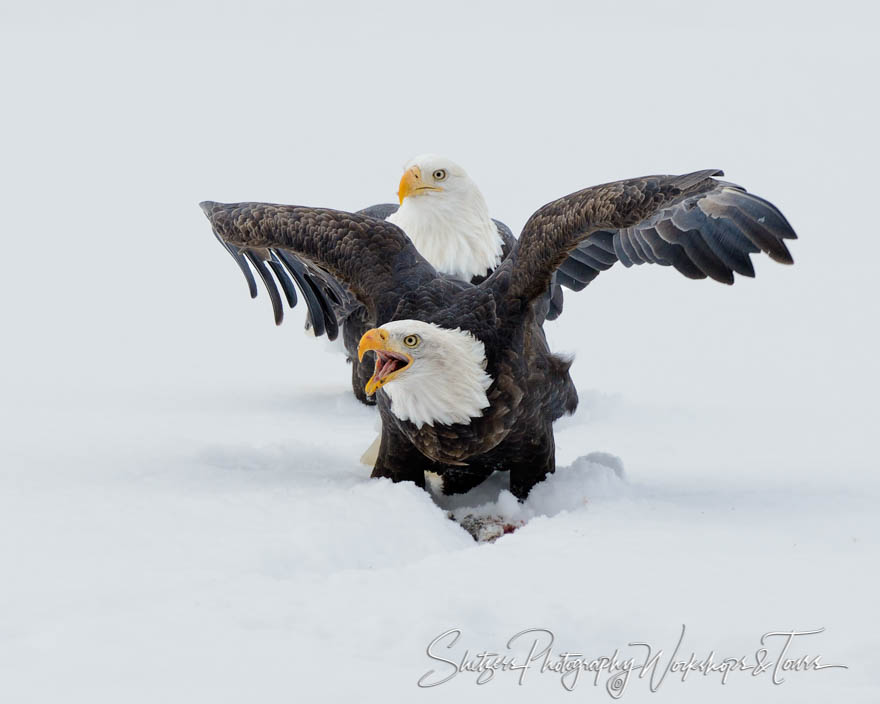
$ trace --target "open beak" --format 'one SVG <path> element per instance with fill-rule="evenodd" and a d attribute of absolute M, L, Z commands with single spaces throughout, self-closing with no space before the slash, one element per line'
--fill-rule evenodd
<path fill-rule="evenodd" d="M 374 374 L 365 386 L 365 392 L 369 395 L 373 394 L 384 385 L 395 378 L 412 364 L 413 359 L 410 355 L 393 348 L 388 332 L 379 328 L 367 330 L 361 338 L 358 348 L 358 357 L 361 362 L 367 351 L 373 351 L 376 355 Z"/>
<path fill-rule="evenodd" d="M 402 204 L 406 197 L 413 195 L 420 195 L 429 191 L 439 191 L 444 190 L 438 186 L 428 185 L 423 182 L 420 168 L 417 166 L 412 166 L 404 172 L 399 185 L 398 194 L 400 204 Z"/>

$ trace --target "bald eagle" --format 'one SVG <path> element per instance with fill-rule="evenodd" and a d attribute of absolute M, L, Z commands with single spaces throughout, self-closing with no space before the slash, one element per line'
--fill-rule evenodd
<path fill-rule="evenodd" d="M 399 204 L 379 204 L 357 211 L 362 214 L 392 222 L 407 234 L 419 252 L 439 273 L 475 284 L 486 278 L 510 252 L 515 244 L 513 233 L 503 222 L 491 218 L 484 196 L 464 168 L 448 158 L 433 154 L 423 154 L 412 159 L 405 165 L 398 189 Z M 339 282 L 309 262 L 292 253 L 272 253 L 265 249 L 238 250 L 226 248 L 238 263 L 248 280 L 251 296 L 256 297 L 258 288 L 246 262 L 251 262 L 267 288 L 277 324 L 283 322 L 282 300 L 272 276 L 277 278 L 291 308 L 297 304 L 296 284 L 307 305 L 306 327 L 317 336 L 325 335 L 333 341 L 341 329 L 348 359 L 352 366 L 352 386 L 355 396 L 365 404 L 372 405 L 374 398 L 364 390 L 372 368 L 360 366 L 356 353 L 360 336 L 375 324 L 359 301 Z M 562 293 L 554 274 L 542 312 L 545 319 L 554 320 L 562 311 Z M 566 279 L 570 288 L 573 279 Z"/>
<path fill-rule="evenodd" d="M 425 485 L 425 472 L 441 475 L 444 493 L 466 492 L 497 470 L 508 470 L 510 491 L 522 500 L 534 485 L 555 469 L 553 421 L 577 408 L 577 396 L 568 372 L 571 363 L 549 352 L 536 309 L 559 266 L 581 251 L 583 268 L 601 270 L 620 260 L 625 265 L 652 263 L 673 267 L 690 278 L 711 278 L 732 285 L 735 273 L 754 276 L 749 254 L 762 251 L 778 262 L 793 263 L 784 240 L 797 237 L 777 207 L 735 185 L 715 179 L 722 171 L 706 170 L 678 176 L 648 176 L 588 188 L 544 205 L 529 218 L 511 254 L 485 280 L 475 285 L 440 275 L 395 224 L 361 215 L 326 209 L 258 203 L 201 203 L 216 236 L 227 246 L 243 253 L 259 247 L 281 258 L 291 254 L 341 281 L 378 325 L 364 333 L 358 343 L 359 358 L 371 352 L 376 358 L 366 390 L 377 395 L 382 424 L 381 443 L 372 476 Z"/>

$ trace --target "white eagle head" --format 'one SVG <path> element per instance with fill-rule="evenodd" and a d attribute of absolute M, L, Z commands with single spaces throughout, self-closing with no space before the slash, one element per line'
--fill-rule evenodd
<path fill-rule="evenodd" d="M 468 423 L 490 405 L 486 392 L 494 380 L 486 372 L 485 345 L 470 333 L 457 328 L 451 329 L 417 320 L 397 320 L 368 331 L 361 338 L 358 350 L 359 360 L 368 351 L 373 351 L 376 357 L 374 374 L 365 387 L 367 394 L 374 394 L 381 388 L 391 400 L 391 410 L 398 419 L 410 421 L 420 429 L 423 425 Z"/>
<path fill-rule="evenodd" d="M 462 167 L 446 157 L 433 154 L 426 154 L 414 158 L 406 164 L 398 189 L 400 209 L 387 219 L 402 228 L 413 242 L 419 251 L 437 270 L 464 280 L 486 275 L 500 263 L 503 242 L 491 218 L 483 195 Z"/>

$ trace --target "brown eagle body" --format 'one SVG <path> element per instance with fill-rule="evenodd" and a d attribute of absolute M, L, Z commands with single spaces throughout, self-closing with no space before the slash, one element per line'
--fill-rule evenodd
<path fill-rule="evenodd" d="M 581 288 L 616 261 L 626 264 L 655 263 L 674 267 L 687 276 L 733 283 L 733 272 L 754 276 L 748 254 L 763 251 L 779 262 L 792 262 L 783 240 L 796 235 L 776 207 L 736 186 L 715 180 L 720 171 L 708 170 L 680 176 L 650 176 L 588 188 L 545 205 L 528 220 L 515 248 L 487 279 L 475 285 L 439 276 L 396 225 L 366 216 L 325 209 L 255 203 L 202 204 L 218 238 L 234 252 L 267 251 L 282 260 L 293 257 L 339 281 L 363 306 L 369 321 L 379 326 L 392 320 L 418 320 L 468 331 L 485 346 L 486 371 L 493 381 L 487 392 L 489 407 L 468 423 L 419 425 L 396 417 L 384 389 L 376 393 L 382 420 L 381 444 L 373 475 L 424 484 L 426 470 L 442 475 L 446 494 L 468 490 L 496 470 L 509 470 L 511 491 L 521 499 L 555 467 L 552 422 L 577 406 L 577 396 L 568 372 L 569 363 L 550 353 L 542 329 L 548 288 L 555 274 L 569 288 Z"/>
<path fill-rule="evenodd" d="M 380 324 L 344 285 L 311 262 L 284 250 L 273 251 L 267 248 L 247 248 L 240 250 L 220 241 L 236 261 L 247 279 L 251 298 L 257 297 L 258 289 L 247 262 L 254 267 L 266 287 L 272 306 L 276 325 L 283 323 L 284 311 L 281 297 L 272 275 L 278 280 L 290 308 L 296 307 L 298 300 L 295 288 L 299 288 L 307 308 L 306 326 L 317 338 L 325 334 L 332 342 L 341 333 L 351 371 L 352 389 L 356 398 L 366 405 L 375 405 L 375 398 L 365 392 L 365 386 L 372 373 L 372 365 L 359 363 L 357 352 L 359 339 L 368 330 Z M 562 310 L 562 292 L 555 279 L 548 292 L 544 315 L 545 319 L 555 319 Z M 395 204 L 380 204 L 359 210 L 356 214 L 384 220 L 397 211 L 399 206 Z M 494 220 L 502 245 L 502 259 L 506 258 L 516 245 L 516 240 L 509 228 L 502 222 Z M 480 284 L 487 276 L 474 276 L 469 283 Z M 446 276 L 455 282 L 455 277 Z"/>
<path fill-rule="evenodd" d="M 349 294 L 343 306 L 323 306 L 324 309 L 330 309 L 331 313 L 325 313 L 325 320 L 332 314 L 342 322 L 343 341 L 351 368 L 352 391 L 357 399 L 368 406 L 376 403 L 375 397 L 366 393 L 365 387 L 374 370 L 371 364 L 363 363 L 358 359 L 357 350 L 360 339 L 367 330 L 374 328 L 386 321 L 379 321 L 353 296 Z M 501 256 L 505 259 L 515 247 L 516 241 L 508 227 L 496 219 L 495 224 L 503 244 Z M 384 220 L 399 208 L 395 204 L 382 204 L 363 209 L 359 214 Z M 321 296 L 323 291 L 333 291 L 332 286 L 315 287 L 317 296 Z M 468 283 L 475 285 L 485 280 L 486 276 L 475 276 Z M 547 292 L 547 304 L 543 307 L 545 311 L 551 306 L 551 293 Z M 454 282 L 459 280 L 447 275 L 450 281 Z M 561 292 L 556 294 L 556 298 L 561 299 Z M 558 285 L 551 287 L 554 291 L 558 289 Z M 313 275 L 312 280 L 318 278 Z"/>

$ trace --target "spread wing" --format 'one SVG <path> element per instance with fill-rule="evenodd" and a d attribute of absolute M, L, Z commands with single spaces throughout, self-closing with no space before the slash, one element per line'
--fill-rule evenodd
<path fill-rule="evenodd" d="M 776 261 L 789 264 L 793 261 L 784 240 L 796 238 L 796 234 L 780 211 L 770 203 L 738 186 L 711 178 L 724 174 L 717 170 L 706 170 L 680 176 L 652 176 L 596 186 L 564 197 L 541 208 L 527 221 L 520 239 L 512 291 L 531 296 L 541 283 L 546 284 L 554 274 L 558 283 L 574 291 L 581 290 L 602 272 L 618 261 L 628 267 L 636 264 L 653 263 L 673 267 L 689 278 L 699 279 L 708 277 L 727 284 L 734 283 L 734 273 L 755 276 L 749 254 L 764 252 Z"/>
<path fill-rule="evenodd" d="M 271 302 L 276 325 L 283 323 L 284 309 L 278 286 L 291 309 L 298 304 L 297 288 L 307 308 L 306 325 L 316 337 L 326 334 L 330 340 L 336 339 L 343 322 L 362 307 L 356 296 L 336 278 L 307 259 L 289 250 L 262 248 L 238 248 L 227 243 L 218 235 L 218 239 L 239 266 L 247 281 L 251 298 L 257 298 L 258 287 L 251 269 L 255 271 L 265 286 Z M 393 204 L 380 204 L 360 210 L 358 214 L 383 220 L 399 207 Z"/>
<path fill-rule="evenodd" d="M 336 338 L 339 317 L 353 306 L 363 305 L 371 317 L 390 317 L 400 298 L 410 290 L 436 277 L 436 272 L 418 253 L 407 236 L 393 224 L 365 215 L 327 209 L 260 203 L 223 204 L 206 201 L 200 205 L 211 223 L 215 236 L 233 257 L 247 277 L 252 297 L 256 295 L 256 284 L 248 265 L 253 266 L 267 288 L 278 324 L 283 318 L 283 307 L 273 274 L 278 280 L 290 306 L 298 302 L 291 278 L 305 298 L 316 336 L 326 332 L 331 339 Z"/>

